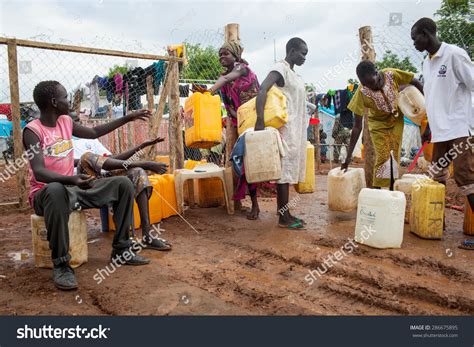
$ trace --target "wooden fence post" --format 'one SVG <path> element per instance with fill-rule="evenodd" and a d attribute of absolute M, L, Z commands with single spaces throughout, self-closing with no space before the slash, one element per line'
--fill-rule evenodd
<path fill-rule="evenodd" d="M 153 85 L 153 76 L 150 75 L 146 77 L 147 104 L 147 107 L 149 111 L 153 113 L 154 109 L 154 104 Z"/>
<path fill-rule="evenodd" d="M 232 124 L 230 115 L 227 115 L 226 124 L 226 140 L 225 163 L 225 167 L 231 167 L 231 163 L 229 159 L 234 145 L 237 139 L 235 135 L 235 132 Z M 240 35 L 239 31 L 240 27 L 239 24 L 233 23 L 226 25 L 224 29 L 225 31 L 225 42 L 235 42 L 240 44 Z"/>
<path fill-rule="evenodd" d="M 169 123 L 170 131 L 169 129 L 170 161 L 170 172 L 173 172 L 177 169 L 182 169 L 184 166 L 184 152 L 182 130 L 182 121 L 180 113 L 179 84 L 179 67 L 177 62 L 171 62 L 171 70 L 169 90 Z M 172 51 L 171 55 L 175 56 L 177 51 Z"/>
<path fill-rule="evenodd" d="M 18 72 L 17 51 L 17 45 L 16 40 L 12 39 L 7 40 L 8 52 L 8 66 L 9 70 L 10 92 L 12 117 L 13 129 L 15 165 L 18 170 L 16 174 L 17 186 L 17 190 L 19 197 L 19 208 L 26 208 L 28 200 L 27 198 L 28 194 L 26 184 L 26 171 L 29 164 L 22 159 L 24 151 L 22 140 L 20 104 Z M 18 165 L 21 161 L 22 165 Z"/>
<path fill-rule="evenodd" d="M 150 139 L 155 139 L 158 135 L 160 126 L 164 111 L 165 106 L 167 99 L 169 91 L 169 83 L 171 72 L 172 64 L 168 62 L 168 64 L 163 81 L 163 84 L 159 99 L 158 106 L 152 117 L 150 125 L 150 130 L 149 135 Z M 154 160 L 156 153 L 156 145 L 149 148 L 146 157 L 149 160 Z"/>
<path fill-rule="evenodd" d="M 375 152 L 372 140 L 370 134 L 368 124 L 368 111 L 366 108 L 364 118 L 363 138 L 364 148 L 364 167 L 366 182 L 367 187 L 372 188 L 373 186 L 373 176 L 375 160 Z M 361 48 L 361 60 L 369 60 L 375 62 L 376 56 L 373 41 L 372 31 L 370 26 L 365 26 L 360 28 L 359 29 L 359 36 Z"/>

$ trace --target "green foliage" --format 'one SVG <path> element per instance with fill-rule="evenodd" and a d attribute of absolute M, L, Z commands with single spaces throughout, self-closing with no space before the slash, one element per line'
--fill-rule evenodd
<path fill-rule="evenodd" d="M 211 46 L 204 48 L 199 44 L 195 44 L 185 43 L 187 59 L 188 63 L 183 70 L 181 78 L 185 79 L 208 80 L 217 80 L 223 70 L 219 61 L 218 49 Z"/>
<path fill-rule="evenodd" d="M 359 84 L 359 81 L 357 79 L 353 78 L 349 78 L 347 82 L 349 84 Z"/>
<path fill-rule="evenodd" d="M 417 68 L 413 65 L 408 57 L 401 59 L 396 54 L 389 50 L 387 50 L 383 55 L 382 60 L 375 63 L 377 69 L 390 68 L 394 68 L 415 73 L 417 72 Z"/>
<path fill-rule="evenodd" d="M 440 19 L 436 21 L 438 34 L 441 41 L 454 44 L 466 50 L 471 57 L 474 57 L 474 22 L 470 18 L 469 1 L 467 0 L 443 0 L 441 7 L 435 14 Z"/>
<path fill-rule="evenodd" d="M 111 68 L 109 68 L 109 70 L 107 74 L 108 79 L 109 78 L 113 77 L 116 73 L 119 73 L 123 75 L 128 72 L 129 69 L 128 65 L 123 66 L 115 65 Z"/>

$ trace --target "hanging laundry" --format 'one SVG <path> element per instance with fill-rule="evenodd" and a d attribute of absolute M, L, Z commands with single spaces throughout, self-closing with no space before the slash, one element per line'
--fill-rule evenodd
<path fill-rule="evenodd" d="M 159 91 L 159 88 L 161 84 L 164 79 L 166 71 L 166 62 L 164 61 L 160 61 L 153 63 L 155 73 L 153 82 L 154 92 L 155 95 L 158 95 Z"/>
<path fill-rule="evenodd" d="M 123 77 L 123 82 L 128 84 L 128 110 L 136 110 L 142 107 L 140 99 L 140 95 L 146 94 L 146 74 L 144 68 L 139 67 L 127 72 Z"/>
<path fill-rule="evenodd" d="M 114 77 L 110 77 L 109 79 L 108 77 L 108 81 L 106 89 L 107 95 L 107 100 L 110 104 L 113 101 L 115 92 L 115 82 Z"/>
<path fill-rule="evenodd" d="M 91 82 L 87 82 L 86 85 L 89 89 L 89 98 L 91 105 L 91 117 L 94 117 L 99 107 L 99 103 L 100 99 L 99 92 L 98 80 L 100 77 L 96 75 Z"/>
<path fill-rule="evenodd" d="M 349 92 L 347 88 L 339 91 L 340 99 L 340 117 L 341 125 L 346 128 L 351 129 L 353 128 L 354 120 L 354 116 L 352 112 L 347 107 L 350 101 L 349 96 Z"/>
<path fill-rule="evenodd" d="M 115 94 L 122 95 L 123 85 L 123 79 L 122 74 L 118 73 L 116 73 L 114 77 L 115 87 Z"/>
<path fill-rule="evenodd" d="M 108 78 L 106 77 L 102 77 L 96 76 L 99 89 L 106 90 L 108 83 Z"/>
<path fill-rule="evenodd" d="M 11 121 L 12 119 L 12 117 L 11 104 L 0 104 L 0 114 L 5 115 L 6 115 L 8 120 Z"/>
<path fill-rule="evenodd" d="M 183 85 L 179 85 L 179 97 L 188 97 L 190 89 L 189 84 L 185 84 Z"/>

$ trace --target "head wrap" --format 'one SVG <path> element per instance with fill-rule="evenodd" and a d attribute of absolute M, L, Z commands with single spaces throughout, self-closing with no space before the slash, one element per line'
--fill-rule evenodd
<path fill-rule="evenodd" d="M 243 48 L 236 42 L 225 42 L 220 49 L 225 49 L 227 50 L 236 58 L 237 62 L 242 62 L 246 63 L 245 60 L 242 59 Z"/>

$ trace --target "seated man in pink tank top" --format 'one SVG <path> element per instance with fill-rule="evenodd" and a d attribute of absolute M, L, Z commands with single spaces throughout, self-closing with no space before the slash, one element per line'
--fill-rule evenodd
<path fill-rule="evenodd" d="M 100 137 L 127 123 L 138 119 L 147 120 L 150 116 L 149 110 L 139 110 L 105 124 L 90 128 L 74 123 L 68 113 L 68 93 L 60 83 L 55 81 L 43 81 L 36 86 L 33 92 L 34 101 L 41 111 L 40 118 L 29 123 L 23 131 L 23 145 L 28 152 L 30 181 L 29 201 L 37 215 L 44 216 L 49 244 L 52 253 L 53 269 L 53 281 L 59 289 L 67 290 L 78 288 L 74 272 L 70 265 L 68 221 L 70 213 L 75 210 L 112 206 L 114 211 L 114 221 L 117 228 L 113 241 L 112 261 L 128 265 L 148 265 L 149 260 L 130 251 L 132 245 L 129 235 L 134 197 L 133 183 L 126 177 L 114 177 L 98 179 L 82 174 L 74 175 L 74 164 L 72 136 L 92 139 Z M 134 244 L 133 250 L 137 250 Z"/>

